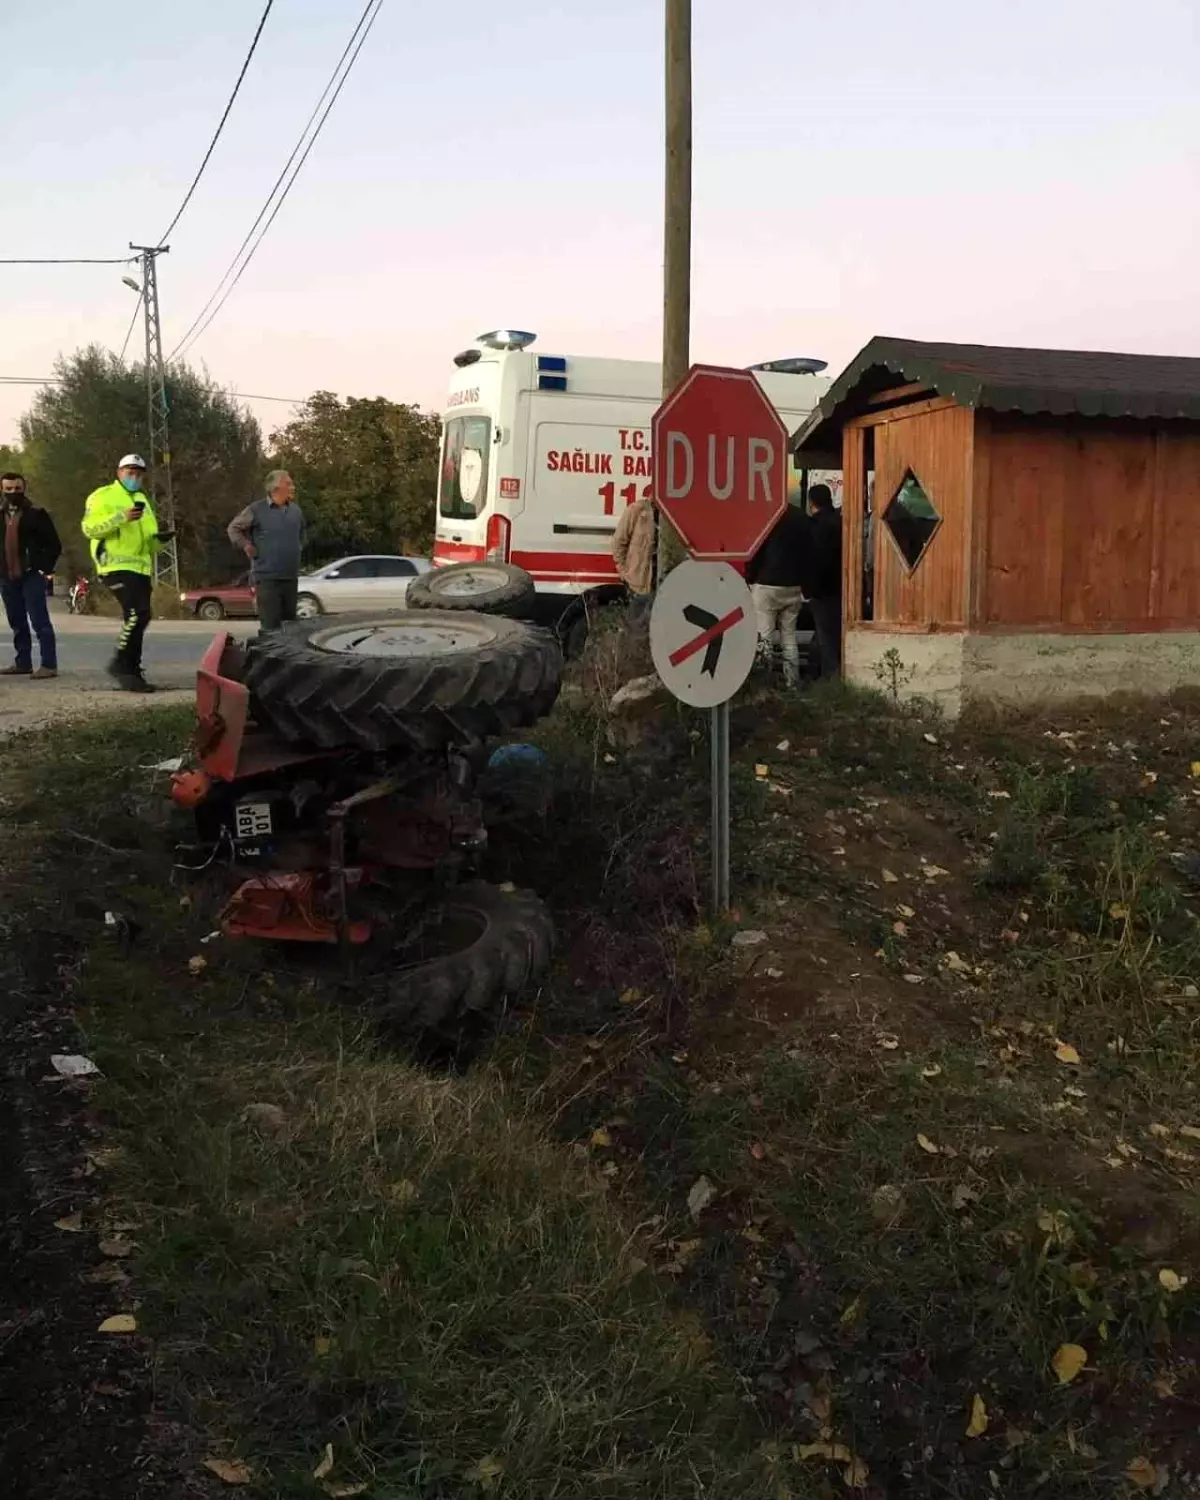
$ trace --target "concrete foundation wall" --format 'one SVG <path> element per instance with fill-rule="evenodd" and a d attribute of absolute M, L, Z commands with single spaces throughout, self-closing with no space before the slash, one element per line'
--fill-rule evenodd
<path fill-rule="evenodd" d="M 845 639 L 845 670 L 849 681 L 890 693 L 893 675 L 887 659 L 893 649 L 898 658 L 897 684 L 901 698 L 924 697 L 938 704 L 950 718 L 972 701 L 1019 705 L 1134 692 L 1158 697 L 1182 686 L 1200 686 L 1200 632 L 1188 631 L 1112 635 L 1094 634 L 916 634 L 850 630 Z"/>

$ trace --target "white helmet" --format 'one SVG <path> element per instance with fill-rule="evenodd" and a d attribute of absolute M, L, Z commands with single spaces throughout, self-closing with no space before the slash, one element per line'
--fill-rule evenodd
<path fill-rule="evenodd" d="M 117 467 L 119 468 L 130 467 L 136 467 L 145 470 L 147 467 L 146 461 L 139 455 L 135 453 L 130 453 L 121 458 Z"/>

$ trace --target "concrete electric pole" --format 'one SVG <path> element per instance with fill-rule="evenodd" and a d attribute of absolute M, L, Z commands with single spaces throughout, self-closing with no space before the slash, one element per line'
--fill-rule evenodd
<path fill-rule="evenodd" d="M 665 0 L 665 139 L 664 288 L 662 376 L 664 399 L 684 377 L 690 366 L 691 229 L 692 217 L 692 69 L 691 58 L 692 0 Z M 656 509 L 658 533 L 657 572 L 659 580 L 687 555 L 672 525 L 663 523 Z"/>
<path fill-rule="evenodd" d="M 175 530 L 175 512 L 170 459 L 169 410 L 166 389 L 156 268 L 157 256 L 169 252 L 169 246 L 144 247 L 131 244 L 130 248 L 140 254 L 142 271 L 142 294 L 145 323 L 145 363 L 147 395 L 149 446 L 148 456 L 150 490 L 155 502 L 155 512 L 163 530 Z M 156 581 L 177 587 L 179 582 L 177 541 L 173 540 L 156 555 Z"/>

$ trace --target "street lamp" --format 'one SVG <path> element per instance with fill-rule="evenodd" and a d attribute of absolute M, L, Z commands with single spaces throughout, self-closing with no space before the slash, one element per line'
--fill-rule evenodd
<path fill-rule="evenodd" d="M 142 293 L 142 288 L 140 284 L 131 277 L 125 275 L 122 279 L 124 284 L 140 296 Z"/>

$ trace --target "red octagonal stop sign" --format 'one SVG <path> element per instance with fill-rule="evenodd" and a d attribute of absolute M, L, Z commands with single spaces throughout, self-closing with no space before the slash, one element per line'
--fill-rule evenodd
<path fill-rule="evenodd" d="M 787 430 L 751 372 L 697 364 L 658 409 L 653 420 L 654 499 L 676 528 L 694 558 L 701 560 L 745 560 L 753 555 L 787 506 Z"/>

